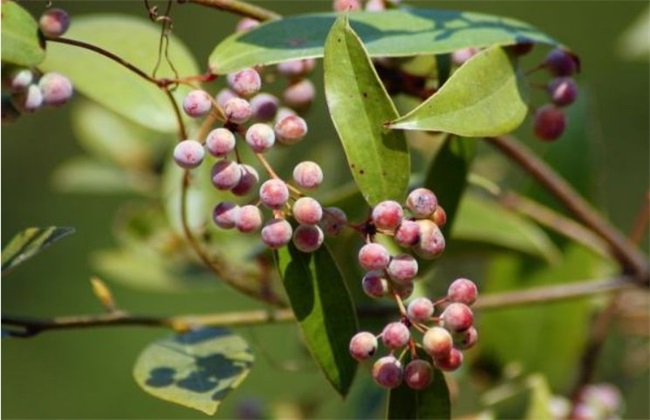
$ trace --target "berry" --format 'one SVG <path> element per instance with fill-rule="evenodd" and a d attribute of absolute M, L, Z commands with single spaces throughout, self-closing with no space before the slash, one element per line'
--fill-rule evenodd
<path fill-rule="evenodd" d="M 394 238 L 397 243 L 402 246 L 406 247 L 414 245 L 419 241 L 420 231 L 420 227 L 417 222 L 405 219 L 401 223 L 397 229 Z"/>
<path fill-rule="evenodd" d="M 280 107 L 276 115 L 275 120 L 276 123 L 288 116 L 295 115 L 293 116 L 297 115 L 296 111 L 290 108 L 286 107 Z"/>
<path fill-rule="evenodd" d="M 378 345 L 377 338 L 372 333 L 363 331 L 365 332 L 360 332 L 354 335 L 350 341 L 349 348 L 350 353 L 353 358 L 358 361 L 366 360 L 375 354 Z"/>
<path fill-rule="evenodd" d="M 578 92 L 577 85 L 573 79 L 569 77 L 559 77 L 550 81 L 547 86 L 548 92 L 553 103 L 558 106 L 566 106 L 571 104 L 576 100 Z"/>
<path fill-rule="evenodd" d="M 259 176 L 257 170 L 253 167 L 249 165 L 245 164 L 239 165 L 241 173 L 241 178 L 239 182 L 236 186 L 231 189 L 231 191 L 234 195 L 241 196 L 245 195 L 252 191 L 259 181 Z"/>
<path fill-rule="evenodd" d="M 432 259 L 437 257 L 445 250 L 445 238 L 437 225 L 430 220 L 426 219 L 416 221 L 418 222 L 420 229 L 420 234 L 418 242 L 413 248 L 414 252 L 423 259 Z"/>
<path fill-rule="evenodd" d="M 304 79 L 300 81 L 292 84 L 286 88 L 283 94 L 283 101 L 289 106 L 295 109 L 302 110 L 308 108 L 315 96 L 315 88 L 312 82 L 308 79 Z"/>
<path fill-rule="evenodd" d="M 302 161 L 293 169 L 293 178 L 297 185 L 306 189 L 313 189 L 319 186 L 323 179 L 323 172 L 319 165 L 314 162 L 308 161 Z"/>
<path fill-rule="evenodd" d="M 419 188 L 412 191 L 408 196 L 406 202 L 407 207 L 416 218 L 426 218 L 432 215 L 435 210 L 436 210 L 438 201 L 436 195 L 430 190 L 423 188 Z"/>
<path fill-rule="evenodd" d="M 439 205 L 431 216 L 431 220 L 439 227 L 441 227 L 445 225 L 447 221 L 447 216 L 445 210 L 440 206 Z"/>
<path fill-rule="evenodd" d="M 410 338 L 410 332 L 407 326 L 400 322 L 393 322 L 386 325 L 381 335 L 383 344 L 389 349 L 398 349 L 403 347 L 409 342 Z"/>
<path fill-rule="evenodd" d="M 46 11 L 41 16 L 39 20 L 39 26 L 44 35 L 51 38 L 57 38 L 64 34 L 67 30 L 70 24 L 70 20 L 67 11 L 60 9 L 54 8 Z"/>
<path fill-rule="evenodd" d="M 386 6 L 384 0 L 368 0 L 368 1 L 365 6 L 365 10 L 368 11 L 373 12 L 377 12 L 382 11 L 386 9 Z"/>
<path fill-rule="evenodd" d="M 212 109 L 212 98 L 208 93 L 202 90 L 191 90 L 185 97 L 183 101 L 183 111 L 189 116 L 193 118 L 198 118 L 206 115 Z"/>
<path fill-rule="evenodd" d="M 401 283 L 392 283 L 391 287 L 394 292 L 398 294 L 401 299 L 408 299 L 412 294 L 414 290 L 414 285 L 412 281 L 400 284 Z"/>
<path fill-rule="evenodd" d="M 333 0 L 333 10 L 339 12 L 351 11 L 356 10 L 361 10 L 361 4 L 360 0 Z"/>
<path fill-rule="evenodd" d="M 535 136 L 541 140 L 548 141 L 553 141 L 560 137 L 563 133 L 566 127 L 566 116 L 561 110 L 552 105 L 548 104 L 537 109 L 534 118 L 534 130 Z"/>
<path fill-rule="evenodd" d="M 252 232 L 257 230 L 261 227 L 262 223 L 262 218 L 260 210 L 256 206 L 252 205 L 244 205 L 238 210 L 235 220 L 235 225 L 238 230 L 243 233 Z"/>
<path fill-rule="evenodd" d="M 271 248 L 278 248 L 288 244 L 292 237 L 293 230 L 290 223 L 283 219 L 274 219 L 267 222 L 262 229 L 261 232 L 262 239 L 265 244 Z"/>
<path fill-rule="evenodd" d="M 388 290 L 388 283 L 384 276 L 383 271 L 379 270 L 374 270 L 376 271 L 371 271 L 365 274 L 362 280 L 362 289 L 369 297 L 378 298 L 385 296 Z"/>
<path fill-rule="evenodd" d="M 462 333 L 458 333 L 455 337 L 454 343 L 457 348 L 465 350 L 470 348 L 474 346 L 478 341 L 478 333 L 475 327 L 471 327 Z"/>
<path fill-rule="evenodd" d="M 463 48 L 452 52 L 451 58 L 452 62 L 458 66 L 462 65 L 470 59 L 480 51 L 480 49 L 475 47 L 469 47 Z"/>
<path fill-rule="evenodd" d="M 409 282 L 417 275 L 418 269 L 418 262 L 410 255 L 406 254 L 403 254 L 392 257 L 387 268 L 387 272 L 391 279 L 397 283 L 405 283 Z"/>
<path fill-rule="evenodd" d="M 216 128 L 207 135 L 205 146 L 209 153 L 216 157 L 222 157 L 234 150 L 236 143 L 235 135 L 230 130 L 223 128 Z"/>
<path fill-rule="evenodd" d="M 280 63 L 277 66 L 277 70 L 280 75 L 291 78 L 295 78 L 309 74 L 315 67 L 315 59 L 311 58 L 307 58 L 309 59 L 292 60 Z"/>
<path fill-rule="evenodd" d="M 263 183 L 260 188 L 259 193 L 260 199 L 263 205 L 272 210 L 278 210 L 282 208 L 289 199 L 289 191 L 287 186 L 282 180 L 276 179 L 270 179 Z"/>
<path fill-rule="evenodd" d="M 409 387 L 416 390 L 421 390 L 426 388 L 431 382 L 434 374 L 432 365 L 428 362 L 420 359 L 415 359 L 406 365 L 404 372 L 404 380 Z"/>
<path fill-rule="evenodd" d="M 399 225 L 402 220 L 403 214 L 402 206 L 398 202 L 391 200 L 387 200 L 379 203 L 372 209 L 372 221 L 378 229 L 389 231 L 394 231 Z"/>
<path fill-rule="evenodd" d="M 235 31 L 238 32 L 244 32 L 252 29 L 260 24 L 260 21 L 248 17 L 244 17 L 238 21 Z"/>
<path fill-rule="evenodd" d="M 429 328 L 423 336 L 422 345 L 424 350 L 435 359 L 438 359 L 447 357 L 451 351 L 453 346 L 453 340 L 451 334 L 445 328 L 434 326 Z"/>
<path fill-rule="evenodd" d="M 358 256 L 359 263 L 364 269 L 368 271 L 380 269 L 384 269 L 387 267 L 390 260 L 390 256 L 386 248 L 382 245 L 375 243 L 370 243 L 363 246 L 360 250 Z"/>
<path fill-rule="evenodd" d="M 337 236 L 342 231 L 345 226 L 347 222 L 347 217 L 344 212 L 340 209 L 336 207 L 326 207 L 323 212 L 323 217 L 319 223 L 319 225 L 326 235 L 331 236 Z"/>
<path fill-rule="evenodd" d="M 235 93 L 229 89 L 225 88 L 218 92 L 218 93 L 215 97 L 216 102 L 222 107 L 225 107 L 226 102 L 231 99 L 237 97 L 236 93 Z"/>
<path fill-rule="evenodd" d="M 195 140 L 183 140 L 176 145 L 174 149 L 173 156 L 174 160 L 180 167 L 188 169 L 198 167 L 202 162 L 205 155 L 205 151 L 201 143 Z"/>
<path fill-rule="evenodd" d="M 259 74 L 254 68 L 247 68 L 234 73 L 232 73 L 227 76 L 227 81 L 230 88 L 237 94 L 243 97 L 249 97 L 257 93 L 261 87 L 261 79 Z"/>
<path fill-rule="evenodd" d="M 262 153 L 271 148 L 275 142 L 275 134 L 273 130 L 269 125 L 262 123 L 256 123 L 249 127 L 245 136 L 246 142 L 255 153 Z"/>
<path fill-rule="evenodd" d="M 322 230 L 318 226 L 301 224 L 295 229 L 293 237 L 293 243 L 299 251 L 307 253 L 316 251 L 322 244 L 324 237 Z"/>
<path fill-rule="evenodd" d="M 224 159 L 215 163 L 211 172 L 211 177 L 213 185 L 220 190 L 229 190 L 235 187 L 240 182 L 242 175 L 241 169 L 236 162 Z"/>
<path fill-rule="evenodd" d="M 238 124 L 246 123 L 250 118 L 252 114 L 252 110 L 249 102 L 242 98 L 234 97 L 235 98 L 228 99 L 223 106 L 225 115 L 228 121 Z"/>
<path fill-rule="evenodd" d="M 459 278 L 450 284 L 448 291 L 447 296 L 450 302 L 457 302 L 462 303 L 466 305 L 472 305 L 476 301 L 478 293 L 476 285 L 473 281 L 463 278 Z"/>
<path fill-rule="evenodd" d="M 213 214 L 213 219 L 216 225 L 221 228 L 226 229 L 230 229 L 235 227 L 236 222 L 237 214 L 239 210 L 239 206 L 232 202 L 228 201 L 224 201 L 217 204 L 214 209 Z"/>
<path fill-rule="evenodd" d="M 373 365 L 372 374 L 373 380 L 379 385 L 386 388 L 395 388 L 401 384 L 403 377 L 403 370 L 401 364 L 394 356 L 390 355 L 391 356 L 385 356 L 377 360 Z"/>
<path fill-rule="evenodd" d="M 279 105 L 279 100 L 273 95 L 266 93 L 260 93 L 250 99 L 250 103 L 252 111 L 252 118 L 258 121 L 271 121 L 276 116 Z"/>
<path fill-rule="evenodd" d="M 274 130 L 280 142 L 287 145 L 291 145 L 296 143 L 303 139 L 308 130 L 307 125 L 304 119 L 295 115 L 289 115 L 278 121 L 275 125 Z"/>
<path fill-rule="evenodd" d="M 421 322 L 428 321 L 432 315 L 434 311 L 434 307 L 432 302 L 430 299 L 423 297 L 419 297 L 410 302 L 407 308 L 408 315 L 412 320 Z"/>
<path fill-rule="evenodd" d="M 26 90 L 17 92 L 12 96 L 15 104 L 17 108 L 23 112 L 28 113 L 34 112 L 42 106 L 43 102 L 43 95 L 40 89 L 35 85 L 30 85 Z"/>
<path fill-rule="evenodd" d="M 292 213 L 295 219 L 301 224 L 317 224 L 322 219 L 323 213 L 320 203 L 316 200 L 310 197 L 301 197 L 293 204 Z"/>
<path fill-rule="evenodd" d="M 462 363 L 463 359 L 463 353 L 459 350 L 453 347 L 446 357 L 437 359 L 434 360 L 435 366 L 439 369 L 443 371 L 453 371 L 459 368 Z"/>
<path fill-rule="evenodd" d="M 570 76 L 578 70 L 579 63 L 576 57 L 572 54 L 562 49 L 556 48 L 549 52 L 545 59 L 544 64 L 550 73 L 554 76 Z"/>
<path fill-rule="evenodd" d="M 447 306 L 441 315 L 442 325 L 447 329 L 453 332 L 463 332 L 472 326 L 473 322 L 473 314 L 470 308 L 466 305 L 462 303 L 452 303 Z"/>
<path fill-rule="evenodd" d="M 3 76 L 3 81 L 5 85 L 14 91 L 20 91 L 25 90 L 31 85 L 34 80 L 34 74 L 30 69 L 26 68 L 19 67 L 12 70 L 5 76 Z"/>
<path fill-rule="evenodd" d="M 46 105 L 59 106 L 67 102 L 72 97 L 73 89 L 71 82 L 68 78 L 58 73 L 50 72 L 42 76 L 39 81 L 38 85 L 43 95 L 43 103 Z"/>

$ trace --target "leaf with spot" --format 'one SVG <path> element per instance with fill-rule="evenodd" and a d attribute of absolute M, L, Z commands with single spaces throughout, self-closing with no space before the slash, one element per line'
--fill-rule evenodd
<path fill-rule="evenodd" d="M 156 341 L 145 348 L 139 356 L 133 368 L 133 375 L 138 385 L 150 394 L 158 398 L 201 411 L 209 415 L 214 414 L 225 397 L 242 383 L 248 374 L 253 363 L 254 359 L 246 342 L 226 328 L 203 328 L 188 333 L 178 334 Z"/>
<path fill-rule="evenodd" d="M 346 17 L 342 16 L 335 22 L 326 41 L 324 64 L 325 90 L 330 114 L 342 144 L 354 179 L 366 201 L 372 206 L 381 201 L 391 199 L 402 202 L 408 185 L 410 171 L 410 159 L 404 134 L 398 131 L 388 130 L 383 127 L 385 122 L 395 119 L 398 114 L 383 86 L 361 41 L 348 24 Z"/>
<path fill-rule="evenodd" d="M 39 36 L 38 24 L 31 15 L 31 14 L 14 1 L 2 0 L 1 34 L 2 42 L 2 61 L 23 66 L 34 66 L 40 63 L 45 57 L 45 51 Z"/>
<path fill-rule="evenodd" d="M 73 227 L 58 227 L 52 226 L 45 228 L 40 228 L 34 227 L 26 229 L 14 236 L 2 249 L 2 275 L 6 274 L 11 269 L 37 254 L 59 240 L 75 232 Z"/>

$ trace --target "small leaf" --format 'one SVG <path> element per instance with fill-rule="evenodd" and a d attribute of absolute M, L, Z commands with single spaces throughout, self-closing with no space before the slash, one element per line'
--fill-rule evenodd
<path fill-rule="evenodd" d="M 426 54 L 448 53 L 464 47 L 485 47 L 495 45 L 510 45 L 524 41 L 557 45 L 557 42 L 529 24 L 512 19 L 484 14 L 446 10 L 401 8 L 380 13 L 366 12 L 349 12 L 351 24 L 367 48 L 371 56 L 399 57 Z M 333 13 L 319 13 L 298 15 L 266 23 L 250 31 L 232 35 L 216 46 L 209 58 L 210 69 L 217 74 L 225 74 L 247 67 L 272 64 L 290 60 L 323 56 L 323 46 L 329 30 L 339 14 Z"/>
<path fill-rule="evenodd" d="M 34 66 L 40 63 L 45 57 L 45 53 L 38 32 L 38 24 L 30 14 L 14 1 L 3 0 L 2 3 L 1 33 L 2 43 L 2 61 L 24 66 Z"/>
<path fill-rule="evenodd" d="M 357 331 L 357 320 L 350 296 L 336 262 L 325 245 L 321 246 L 316 252 L 309 254 L 300 252 L 291 243 L 277 251 L 277 263 L 291 306 L 303 333 L 307 346 L 315 360 L 335 389 L 343 396 L 347 394 L 355 374 L 358 363 L 349 355 L 349 340 Z"/>
<path fill-rule="evenodd" d="M 492 47 L 477 54 L 458 69 L 437 92 L 419 106 L 404 116 L 390 123 L 389 127 L 397 129 L 435 131 L 446 132 L 468 137 L 483 137 L 500 135 L 513 131 L 523 122 L 527 112 L 527 88 L 525 79 L 513 60 L 503 48 Z"/>
<path fill-rule="evenodd" d="M 336 21 L 326 41 L 324 65 L 325 77 L 325 91 L 331 116 L 343 146 L 353 177 L 366 201 L 372 206 L 383 200 L 392 199 L 402 202 L 408 185 L 410 171 L 410 159 L 404 134 L 397 131 L 386 130 L 383 126 L 385 122 L 396 118 L 397 112 L 390 98 L 386 92 L 359 38 L 352 30 L 344 16 Z"/>
<path fill-rule="evenodd" d="M 60 72 L 71 78 L 76 90 L 102 105 L 132 121 L 159 132 L 173 132 L 178 129 L 175 114 L 170 101 L 162 89 L 137 75 L 123 66 L 97 53 L 75 46 L 51 42 L 48 45 L 48 54 L 41 66 L 43 70 Z M 152 74 L 158 58 L 158 48 L 160 40 L 160 28 L 153 23 L 145 20 L 124 15 L 109 15 L 103 14 L 77 17 L 68 31 L 66 37 L 92 44 L 115 54 L 148 74 Z M 189 50 L 173 35 L 169 39 L 168 55 L 180 76 L 197 75 L 199 70 Z M 175 78 L 175 74 L 163 56 L 157 77 Z M 179 103 L 190 88 L 181 84 L 172 94 Z"/>
<path fill-rule="evenodd" d="M 230 330 L 222 328 L 205 328 L 182 334 L 177 334 L 150 344 L 139 356 L 133 369 L 134 378 L 140 387 L 155 397 L 201 411 L 209 415 L 214 414 L 222 401 L 231 391 L 238 387 L 248 374 L 253 363 L 254 359 L 246 342 L 239 336 L 232 334 Z"/>
<path fill-rule="evenodd" d="M 73 227 L 57 227 L 53 226 L 45 228 L 28 228 L 13 237 L 2 249 L 2 274 L 4 275 L 11 269 L 37 254 L 57 241 L 75 232 Z"/>
<path fill-rule="evenodd" d="M 527 383 L 530 388 L 531 392 L 530 400 L 525 418 L 529 420 L 544 419 L 551 419 L 556 417 L 552 411 L 552 394 L 549 386 L 544 376 L 540 374 L 529 375 L 527 379 Z"/>

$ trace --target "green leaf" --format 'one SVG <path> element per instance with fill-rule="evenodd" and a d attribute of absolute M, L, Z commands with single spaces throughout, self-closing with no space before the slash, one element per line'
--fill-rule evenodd
<path fill-rule="evenodd" d="M 1 34 L 2 42 L 2 61 L 24 66 L 34 66 L 40 63 L 45 57 L 45 53 L 39 35 L 38 28 L 38 24 L 30 14 L 14 1 L 2 0 Z"/>
<path fill-rule="evenodd" d="M 139 386 L 155 397 L 201 411 L 209 415 L 214 414 L 222 401 L 231 391 L 238 387 L 248 374 L 253 363 L 254 359 L 246 342 L 226 328 L 204 328 L 187 333 L 173 335 L 150 344 L 139 356 L 133 368 L 133 375 Z"/>
<path fill-rule="evenodd" d="M 357 319 L 351 299 L 339 269 L 328 248 L 324 244 L 316 252 L 308 254 L 300 252 L 291 244 L 278 250 L 276 256 L 279 270 L 293 311 L 304 335 L 305 341 L 313 357 L 335 389 L 343 396 L 347 395 L 356 371 L 357 363 L 349 354 L 349 340 L 357 331 Z"/>
<path fill-rule="evenodd" d="M 348 14 L 353 28 L 359 35 L 371 56 L 386 56 L 390 57 L 448 53 L 467 46 L 484 47 L 495 45 L 510 45 L 525 41 L 557 45 L 557 42 L 529 24 L 512 19 L 484 14 L 446 10 L 403 9 L 380 12 L 352 12 Z M 329 30 L 339 14 L 333 13 L 319 13 L 298 15 L 266 23 L 250 31 L 232 35 L 216 46 L 209 58 L 210 69 L 217 74 L 225 74 L 247 67 L 272 64 L 289 60 L 323 56 L 323 46 Z"/>
<path fill-rule="evenodd" d="M 34 227 L 26 229 L 14 236 L 2 249 L 1 263 L 2 267 L 2 274 L 4 275 L 11 269 L 37 254 L 59 240 L 75 232 L 73 227 L 58 227 L 52 226 L 45 228 L 40 228 Z"/>
<path fill-rule="evenodd" d="M 389 397 L 387 413 L 387 419 L 451 419 L 451 407 L 448 387 L 443 372 L 435 369 L 434 372 L 433 380 L 429 387 L 423 390 L 417 391 L 410 388 L 404 383 L 389 392 Z M 431 358 L 419 348 L 418 353 L 419 357 L 426 360 Z M 410 361 L 410 354 L 403 362 L 404 366 Z"/>
<path fill-rule="evenodd" d="M 66 74 L 73 82 L 75 89 L 102 105 L 132 121 L 159 132 L 173 132 L 178 129 L 176 117 L 169 99 L 162 89 L 112 60 L 95 52 L 74 46 L 51 42 L 48 46 L 48 55 L 40 67 L 46 71 L 56 71 Z M 67 32 L 66 37 L 95 45 L 116 55 L 150 75 L 154 70 L 158 57 L 158 47 L 160 40 L 160 30 L 157 25 L 144 19 L 121 15 L 111 15 L 103 14 L 81 16 L 75 19 L 74 23 Z M 196 75 L 200 72 L 189 50 L 175 36 L 170 36 L 168 54 L 180 76 Z M 157 77 L 175 78 L 175 74 L 163 56 Z M 181 86 L 172 93 L 179 104 L 190 89 L 185 86 Z"/>
<path fill-rule="evenodd" d="M 523 74 L 517 67 L 513 58 L 501 47 L 492 47 L 477 54 L 459 68 L 435 94 L 409 113 L 390 123 L 389 127 L 396 129 L 434 131 L 446 132 L 468 137 L 484 137 L 501 135 L 515 130 L 523 121 L 527 112 L 527 85 Z"/>
<path fill-rule="evenodd" d="M 531 392 L 530 400 L 525 419 L 529 420 L 548 419 L 557 418 L 551 410 L 552 406 L 552 394 L 549 386 L 543 375 L 539 374 L 532 374 L 527 379 L 527 383 L 530 388 Z"/>
<path fill-rule="evenodd" d="M 404 200 L 410 173 L 410 159 L 404 133 L 385 129 L 382 124 L 395 118 L 398 114 L 390 98 L 386 92 L 359 38 L 352 30 L 344 16 L 336 21 L 326 41 L 324 65 L 326 97 L 331 116 L 343 146 L 353 177 L 366 201 L 372 206 L 383 200 L 392 199 L 400 202 Z"/>
<path fill-rule="evenodd" d="M 473 195 L 467 194 L 462 200 L 457 214 L 456 221 L 450 236 L 455 240 L 483 243 L 497 246 L 530 255 L 554 264 L 562 259 L 560 252 L 547 235 L 539 226 L 498 204 L 488 200 L 481 199 Z"/>

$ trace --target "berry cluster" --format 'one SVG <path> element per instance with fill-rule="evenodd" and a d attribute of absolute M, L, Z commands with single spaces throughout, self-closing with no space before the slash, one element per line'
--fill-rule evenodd
<path fill-rule="evenodd" d="M 475 302 L 478 293 L 476 286 L 471 280 L 459 278 L 450 285 L 446 296 L 434 302 L 424 297 L 416 298 L 410 302 L 400 321 L 388 323 L 380 334 L 376 336 L 370 332 L 362 331 L 352 337 L 349 348 L 351 356 L 359 361 L 367 360 L 376 353 L 379 338 L 389 353 L 375 361 L 372 371 L 373 380 L 382 387 L 394 388 L 405 382 L 410 388 L 418 390 L 426 388 L 432 381 L 434 366 L 443 371 L 453 371 L 459 368 L 463 360 L 462 350 L 468 349 L 475 345 L 478 339 L 477 331 L 473 326 L 473 314 L 469 306 Z M 405 353 L 405 349 L 399 357 L 395 357 L 395 352 L 405 348 L 410 350 L 412 360 L 403 368 L 400 361 Z M 411 333 L 412 327 L 423 333 L 421 343 L 416 343 Z M 431 360 L 418 359 L 416 347 L 420 347 L 430 356 Z M 433 316 L 437 306 L 444 308 L 438 316 Z"/>

